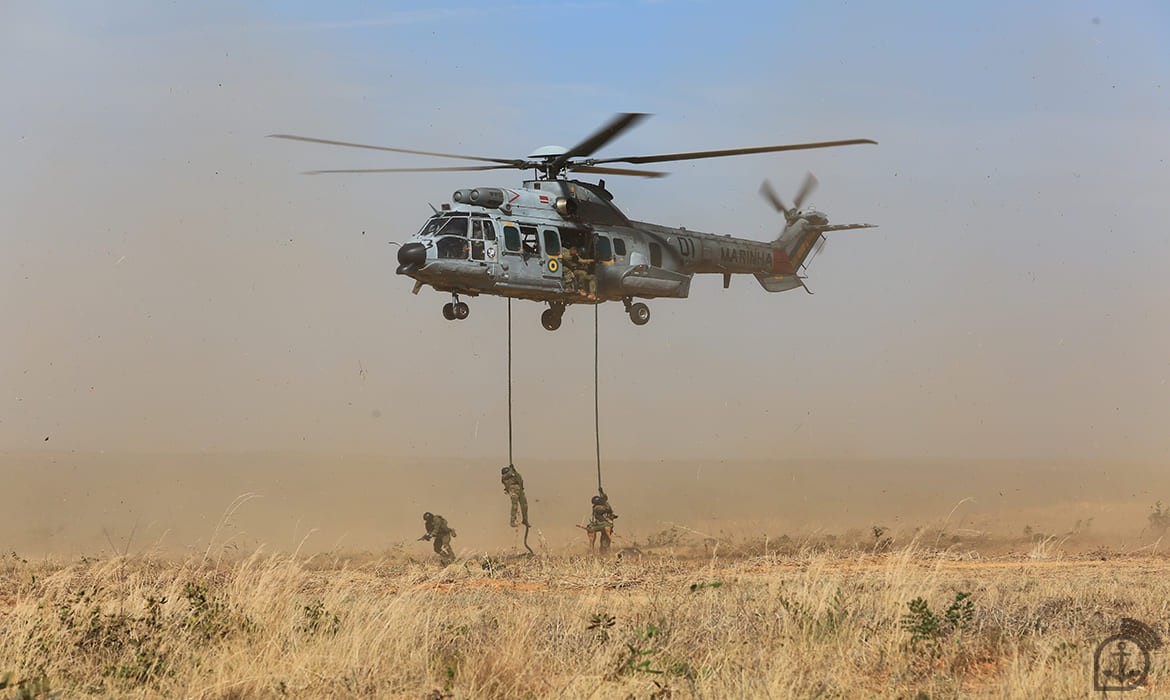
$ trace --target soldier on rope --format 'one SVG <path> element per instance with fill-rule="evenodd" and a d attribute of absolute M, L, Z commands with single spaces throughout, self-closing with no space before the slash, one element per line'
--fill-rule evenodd
<path fill-rule="evenodd" d="M 510 526 L 515 528 L 522 524 L 528 527 L 528 506 L 522 477 L 511 463 L 501 469 L 501 479 L 505 493 L 509 495 L 511 501 Z"/>

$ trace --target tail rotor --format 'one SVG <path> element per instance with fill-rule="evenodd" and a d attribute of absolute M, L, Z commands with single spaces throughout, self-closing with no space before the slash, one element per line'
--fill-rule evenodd
<path fill-rule="evenodd" d="M 818 185 L 816 177 L 810 172 L 806 176 L 793 202 L 793 207 L 787 207 L 778 195 L 768 180 L 764 180 L 760 188 L 760 194 L 780 213 L 784 215 L 787 224 L 791 224 L 799 218 L 801 214 L 800 210 L 805 200 Z"/>

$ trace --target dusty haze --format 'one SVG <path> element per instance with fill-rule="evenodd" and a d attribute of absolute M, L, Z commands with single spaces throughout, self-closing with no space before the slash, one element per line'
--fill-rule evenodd
<path fill-rule="evenodd" d="M 520 174 L 309 178 L 307 168 L 430 165 L 405 158 L 265 140 L 265 133 L 291 133 L 510 158 L 547 143 L 572 144 L 619 110 L 657 115 L 605 148 L 611 156 L 836 138 L 873 137 L 881 146 L 679 164 L 667 180 L 609 183 L 632 218 L 768 240 L 780 224 L 755 190 L 765 176 L 790 197 L 808 169 L 822 181 L 811 202 L 837 222 L 877 222 L 881 229 L 835 235 L 810 270 L 814 294 L 766 295 L 753 280 L 696 279 L 690 299 L 653 302 L 650 326 L 634 328 L 614 304 L 601 308 L 601 424 L 606 480 L 627 531 L 647 535 L 675 521 L 703 531 L 815 532 L 942 522 L 960 500 L 964 528 L 1063 532 L 1087 517 L 1134 546 L 1150 505 L 1170 498 L 1164 470 L 1170 455 L 1170 266 L 1166 18 L 1159 7 L 1100 16 L 1061 4 L 1023 11 L 934 9 L 910 17 L 875 9 L 764 10 L 754 28 L 696 7 L 543 7 L 539 24 L 530 7 L 394 11 L 372 17 L 344 7 L 328 18 L 295 8 L 278 17 L 220 7 L 82 10 L 43 4 L 0 9 L 0 154 L 0 458 L 11 498 L 2 529 L 22 551 L 79 554 L 164 541 L 175 548 L 205 546 L 234 497 L 255 492 L 232 521 L 240 541 L 294 549 L 311 529 L 310 547 L 376 548 L 414 535 L 423 508 L 447 514 L 466 548 L 510 545 L 497 469 L 507 460 L 504 301 L 473 298 L 467 322 L 443 322 L 440 296 L 394 276 L 394 247 L 459 186 L 515 184 Z M 556 334 L 540 329 L 536 304 L 514 303 L 516 463 L 528 480 L 550 543 L 570 542 L 593 485 L 591 314 L 574 309 Z M 604 14 L 614 50 L 566 57 L 580 72 L 533 59 L 563 51 L 539 26 L 574 26 L 584 33 Z M 538 37 L 495 45 L 486 65 L 477 43 L 490 33 Z M 832 56 L 804 27 L 833 27 Z M 700 38 L 719 52 L 684 51 Z"/>

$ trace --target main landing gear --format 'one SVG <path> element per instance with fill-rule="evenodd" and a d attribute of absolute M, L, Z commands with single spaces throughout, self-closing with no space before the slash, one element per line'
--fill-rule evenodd
<path fill-rule="evenodd" d="M 562 303 L 550 303 L 550 307 L 543 312 L 541 316 L 541 321 L 542 325 L 546 330 L 553 331 L 558 330 L 562 323 L 562 320 L 566 305 Z"/>
<path fill-rule="evenodd" d="M 470 312 L 469 307 L 466 303 L 459 301 L 458 294 L 452 293 L 452 302 L 445 304 L 442 309 L 442 313 L 445 319 L 450 320 L 462 320 L 467 318 Z"/>
<path fill-rule="evenodd" d="M 549 307 L 541 314 L 541 324 L 546 330 L 555 331 L 561 327 L 566 304 L 558 302 L 550 302 Z M 650 311 L 647 305 L 640 302 L 634 303 L 629 296 L 622 300 L 626 311 L 632 323 L 639 326 L 647 324 L 650 318 Z"/>
<path fill-rule="evenodd" d="M 645 325 L 650 319 L 650 311 L 648 306 L 642 302 L 632 303 L 631 297 L 625 297 L 622 301 L 629 316 L 632 323 L 639 326 Z"/>

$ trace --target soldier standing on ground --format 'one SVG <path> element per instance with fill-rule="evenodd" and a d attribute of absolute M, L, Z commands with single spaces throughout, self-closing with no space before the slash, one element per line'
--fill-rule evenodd
<path fill-rule="evenodd" d="M 426 532 L 420 539 L 432 541 L 434 551 L 440 558 L 440 563 L 445 566 L 455 561 L 456 557 L 451 546 L 451 538 L 456 536 L 455 530 L 449 527 L 446 519 L 442 516 L 426 512 L 423 516 Z"/>
<path fill-rule="evenodd" d="M 501 481 L 504 486 L 504 490 L 511 500 L 510 526 L 515 528 L 522 524 L 528 527 L 528 506 L 524 488 L 523 479 L 513 465 L 509 465 L 501 469 Z"/>
<path fill-rule="evenodd" d="M 586 527 L 590 540 L 591 551 L 594 551 L 597 533 L 601 533 L 601 539 L 600 550 L 603 554 L 609 552 L 614 522 L 618 516 L 614 513 L 608 501 L 608 497 L 603 489 L 599 488 L 599 494 L 591 499 L 592 507 L 590 524 Z"/>

